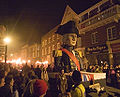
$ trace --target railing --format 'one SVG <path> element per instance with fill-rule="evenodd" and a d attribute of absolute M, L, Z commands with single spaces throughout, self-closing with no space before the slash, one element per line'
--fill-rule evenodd
<path fill-rule="evenodd" d="M 120 13 L 120 5 L 116 5 L 114 6 L 110 7 L 112 8 L 107 9 L 104 11 L 100 13 L 99 13 L 96 15 L 88 19 L 83 22 L 82 21 L 79 25 L 80 27 L 78 28 L 82 29 L 87 27 L 100 21 L 105 20 L 105 19 Z"/>

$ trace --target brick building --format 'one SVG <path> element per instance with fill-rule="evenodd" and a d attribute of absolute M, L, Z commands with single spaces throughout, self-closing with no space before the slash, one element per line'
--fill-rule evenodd
<path fill-rule="evenodd" d="M 55 34 L 56 31 L 59 26 L 58 24 L 56 27 L 51 30 L 46 34 L 42 37 L 41 42 L 42 43 L 41 46 L 42 44 L 41 48 L 42 52 L 41 50 L 42 54 L 41 52 L 42 58 L 42 62 L 47 61 L 48 61 L 48 64 L 54 64 L 53 51 L 57 49 L 60 49 L 61 48 L 62 40 L 62 36 L 61 36 L 57 34 Z"/>
<path fill-rule="evenodd" d="M 0 61 L 4 60 L 5 56 L 5 45 L 3 41 L 3 40 L 7 34 L 6 32 L 6 28 L 2 25 L 0 25 Z"/>
<path fill-rule="evenodd" d="M 110 64 L 120 64 L 120 60 L 117 58 L 120 58 L 120 20 L 119 22 L 120 16 L 120 6 L 118 1 L 116 0 L 102 0 L 102 1 L 93 6 L 81 13 L 79 15 L 80 21 L 79 19 L 78 27 L 81 35 L 82 47 L 83 49 L 84 47 L 84 52 L 83 52 L 87 58 L 91 65 L 92 64 L 99 64 L 106 61 Z"/>

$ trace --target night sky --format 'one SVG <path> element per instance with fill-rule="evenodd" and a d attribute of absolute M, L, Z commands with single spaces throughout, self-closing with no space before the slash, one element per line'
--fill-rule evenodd
<path fill-rule="evenodd" d="M 53 28 L 60 23 L 63 16 L 66 5 L 68 5 L 77 13 L 79 13 L 83 11 L 99 1 L 102 1 L 100 0 L 0 0 L 0 24 L 5 25 L 9 34 L 14 40 L 14 41 L 29 42 L 39 41 L 42 36 Z"/>

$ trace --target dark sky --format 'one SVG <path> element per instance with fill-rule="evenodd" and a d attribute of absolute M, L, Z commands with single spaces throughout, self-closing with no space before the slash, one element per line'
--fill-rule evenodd
<path fill-rule="evenodd" d="M 12 37 L 17 40 L 22 42 L 31 41 L 35 41 L 40 40 L 40 36 L 41 38 L 42 36 L 53 28 L 60 23 L 64 13 L 65 8 L 67 4 L 77 13 L 79 13 L 88 8 L 99 1 L 102 1 L 100 0 L 0 0 L 0 23 L 6 26 L 7 28 L 7 30 Z"/>

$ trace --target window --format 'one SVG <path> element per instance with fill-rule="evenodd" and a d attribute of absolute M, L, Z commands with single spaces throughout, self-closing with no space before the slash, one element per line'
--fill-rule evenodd
<path fill-rule="evenodd" d="M 48 54 L 50 54 L 51 50 L 49 46 L 48 49 Z"/>
<path fill-rule="evenodd" d="M 55 35 L 52 36 L 52 41 L 54 41 Z"/>
<path fill-rule="evenodd" d="M 45 55 L 47 55 L 47 48 L 45 48 Z"/>
<path fill-rule="evenodd" d="M 47 45 L 47 40 L 45 40 L 45 45 Z"/>
<path fill-rule="evenodd" d="M 87 18 L 88 20 L 88 13 L 84 14 L 82 17 L 82 21 L 86 20 Z"/>
<path fill-rule="evenodd" d="M 111 4 L 110 5 L 110 1 L 108 1 L 106 2 L 100 6 L 100 10 L 101 12 L 109 8 Z"/>
<path fill-rule="evenodd" d="M 51 41 L 51 37 L 49 37 L 48 42 L 49 44 Z"/>
<path fill-rule="evenodd" d="M 117 38 L 117 31 L 115 26 L 108 28 L 107 31 L 107 36 L 108 40 L 112 40 Z"/>
<path fill-rule="evenodd" d="M 42 47 L 44 47 L 44 40 L 42 43 Z"/>
<path fill-rule="evenodd" d="M 33 54 L 32 56 L 34 59 L 35 55 L 35 48 L 32 48 Z"/>
<path fill-rule="evenodd" d="M 40 57 L 40 47 L 38 45 L 37 50 L 37 57 Z"/>
<path fill-rule="evenodd" d="M 97 32 L 95 32 L 91 34 L 92 44 L 98 43 L 97 34 Z"/>
<path fill-rule="evenodd" d="M 55 50 L 55 45 L 53 45 L 52 48 L 52 50 Z"/>
<path fill-rule="evenodd" d="M 91 10 L 89 14 L 89 17 L 91 17 L 97 14 L 98 12 L 98 8 L 94 8 L 96 9 Z"/>
<path fill-rule="evenodd" d="M 44 49 L 42 49 L 42 57 L 44 54 Z"/>

